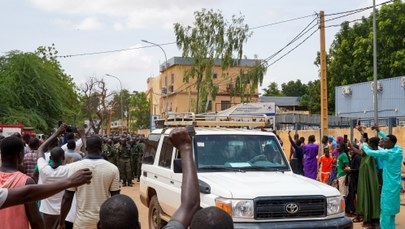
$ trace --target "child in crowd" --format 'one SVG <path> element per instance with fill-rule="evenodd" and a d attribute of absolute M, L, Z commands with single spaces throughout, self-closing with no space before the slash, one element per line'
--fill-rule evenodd
<path fill-rule="evenodd" d="M 330 155 L 329 148 L 328 146 L 325 146 L 323 150 L 324 151 L 324 155 L 322 155 L 319 159 L 320 177 L 320 181 L 327 184 L 332 171 L 332 166 L 334 162 L 334 158 Z"/>

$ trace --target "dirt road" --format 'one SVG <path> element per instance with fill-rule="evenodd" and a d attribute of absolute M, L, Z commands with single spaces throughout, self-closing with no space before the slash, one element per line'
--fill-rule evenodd
<path fill-rule="evenodd" d="M 148 208 L 147 208 L 140 202 L 139 193 L 139 183 L 135 183 L 134 187 L 123 187 L 121 193 L 130 196 L 135 202 L 138 208 L 140 220 L 143 229 L 147 229 L 149 228 L 148 223 Z M 399 229 L 405 229 L 405 206 L 403 205 L 402 204 L 400 214 L 397 215 L 396 220 L 396 228 Z M 354 225 L 354 229 L 360 229 L 362 228 L 361 223 L 355 223 Z M 405 205 L 405 194 L 401 194 L 401 203 Z"/>

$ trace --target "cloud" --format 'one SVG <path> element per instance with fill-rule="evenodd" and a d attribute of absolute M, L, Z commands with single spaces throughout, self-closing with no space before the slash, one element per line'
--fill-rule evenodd
<path fill-rule="evenodd" d="M 118 31 L 122 31 L 124 29 L 124 25 L 121 23 L 115 23 L 113 26 L 114 29 Z"/>
<path fill-rule="evenodd" d="M 56 19 L 51 20 L 51 24 L 55 25 L 64 29 L 72 29 L 70 28 L 74 27 L 74 23 L 71 20 L 61 19 L 58 18 Z"/>
<path fill-rule="evenodd" d="M 51 24 L 55 25 L 63 29 L 68 30 L 82 30 L 86 31 L 91 30 L 98 30 L 104 27 L 104 25 L 96 18 L 92 17 L 88 17 L 80 21 L 75 21 L 68 19 L 59 19 L 61 18 L 53 19 L 51 20 Z"/>
<path fill-rule="evenodd" d="M 123 72 L 136 72 L 148 70 L 147 66 L 151 66 L 151 57 L 145 55 L 144 51 L 140 49 L 136 49 L 134 50 L 124 51 L 110 54 L 105 56 L 90 59 L 82 63 L 81 67 L 87 70 L 92 70 L 96 68 L 98 72 L 105 73 L 113 73 L 118 71 Z M 129 48 L 140 47 L 142 45 L 136 45 Z"/>
<path fill-rule="evenodd" d="M 77 29 L 82 30 L 95 30 L 99 29 L 103 27 L 102 23 L 96 18 L 92 17 L 87 17 L 89 18 L 86 18 L 77 25 Z"/>
<path fill-rule="evenodd" d="M 152 25 L 160 25 L 165 28 L 172 28 L 175 21 L 187 21 L 192 19 L 192 15 L 183 11 L 183 10 L 176 8 L 170 9 L 145 9 L 139 12 L 134 12 L 130 14 L 127 19 L 126 28 L 134 29 L 139 28 L 143 28 Z"/>
<path fill-rule="evenodd" d="M 114 21 L 113 26 L 116 30 L 140 28 L 146 27 L 152 25 L 160 25 L 164 28 L 172 28 L 173 22 L 188 22 L 192 20 L 193 16 L 192 12 L 203 7 L 210 8 L 223 1 L 215 0 L 193 0 L 192 3 L 187 0 L 174 0 L 170 1 L 152 0 L 118 0 L 114 1 L 108 0 L 31 0 L 32 4 L 41 10 L 60 14 L 58 15 L 67 16 L 72 15 L 89 17 L 102 16 L 106 16 L 111 17 Z M 97 25 L 94 21 L 88 18 L 84 25 L 84 29 L 90 27 Z"/>

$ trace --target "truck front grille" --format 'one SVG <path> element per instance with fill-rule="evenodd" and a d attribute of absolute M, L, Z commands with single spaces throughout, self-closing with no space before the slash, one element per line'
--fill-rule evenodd
<path fill-rule="evenodd" d="M 297 197 L 263 197 L 255 199 L 255 209 L 256 219 L 272 219 L 295 218 L 303 218 L 326 217 L 326 198 L 323 196 L 299 196 Z"/>

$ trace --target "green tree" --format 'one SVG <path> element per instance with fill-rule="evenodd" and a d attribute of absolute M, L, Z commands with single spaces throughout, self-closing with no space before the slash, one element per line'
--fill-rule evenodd
<path fill-rule="evenodd" d="M 124 120 L 125 118 L 128 124 L 129 122 L 130 115 L 129 115 L 131 107 L 130 100 L 132 95 L 128 90 L 124 89 L 114 94 L 113 93 L 112 109 L 112 118 L 115 119 L 121 119 L 121 106 L 122 106 L 123 118 Z M 121 98 L 122 100 L 122 104 L 121 103 Z"/>
<path fill-rule="evenodd" d="M 131 119 L 135 121 L 131 124 L 131 128 L 132 130 L 145 129 L 149 129 L 150 127 L 150 102 L 147 96 L 144 92 L 140 92 L 134 91 L 131 96 L 129 102 L 131 110 Z"/>
<path fill-rule="evenodd" d="M 334 111 L 335 101 L 335 87 L 355 83 L 370 81 L 373 79 L 373 44 L 372 13 L 368 18 L 363 17 L 361 21 L 350 26 L 349 22 L 342 23 L 340 31 L 337 33 L 329 51 L 327 63 L 328 91 L 328 109 Z M 404 74 L 405 70 L 405 43 L 404 39 L 405 29 L 405 2 L 399 0 L 395 0 L 392 4 L 383 5 L 380 9 L 377 15 L 377 35 L 378 69 L 378 78 L 381 79 L 399 76 Z M 315 63 L 319 65 L 319 53 Z"/>
<path fill-rule="evenodd" d="M 195 86 L 197 90 L 196 113 L 205 112 L 209 99 L 214 100 L 219 87 L 213 84 L 212 75 L 212 70 L 215 59 L 221 59 L 221 67 L 223 71 L 233 65 L 238 65 L 243 53 L 243 45 L 251 35 L 248 25 L 244 23 L 244 16 L 237 17 L 233 14 L 231 22 L 227 22 L 220 11 L 216 11 L 203 9 L 194 13 L 195 19 L 193 26 L 184 26 L 176 22 L 174 28 L 177 46 L 182 52 L 183 58 L 190 58 L 192 62 L 191 68 L 185 73 L 183 81 L 188 82 L 190 78 L 197 80 Z M 232 56 L 236 53 L 236 61 Z"/>
<path fill-rule="evenodd" d="M 15 123 L 20 122 L 27 126 L 33 126 L 37 131 L 46 132 L 56 126 L 58 121 L 62 120 L 66 122 L 71 122 L 78 110 L 78 96 L 75 90 L 75 86 L 70 76 L 65 74 L 55 57 L 57 52 L 55 48 L 52 46 L 47 48 L 41 47 L 34 53 L 28 52 L 12 51 L 5 55 L 0 57 L 0 91 L 4 94 L 0 98 L 0 123 Z"/>
<path fill-rule="evenodd" d="M 261 61 L 257 60 L 254 66 L 247 68 L 241 68 L 240 71 L 239 76 L 237 76 L 234 82 L 232 80 L 229 84 L 231 89 L 230 92 L 231 96 L 239 96 L 241 99 L 241 103 L 245 103 L 251 101 L 251 100 L 258 88 L 259 84 L 262 84 L 263 77 L 267 69 Z"/>
<path fill-rule="evenodd" d="M 277 83 L 275 82 L 271 82 L 268 86 L 267 88 L 263 89 L 264 93 L 263 96 L 280 96 L 282 95 L 280 91 Z"/>
<path fill-rule="evenodd" d="M 290 81 L 286 83 L 282 83 L 281 86 L 281 93 L 285 96 L 297 96 L 299 97 L 305 94 L 307 90 L 307 85 L 302 83 L 299 79 L 295 81 Z"/>
<path fill-rule="evenodd" d="M 301 106 L 307 107 L 310 112 L 310 113 L 319 114 L 320 112 L 320 83 L 319 79 L 314 81 L 309 81 L 307 85 L 306 93 L 300 98 L 299 102 Z"/>

